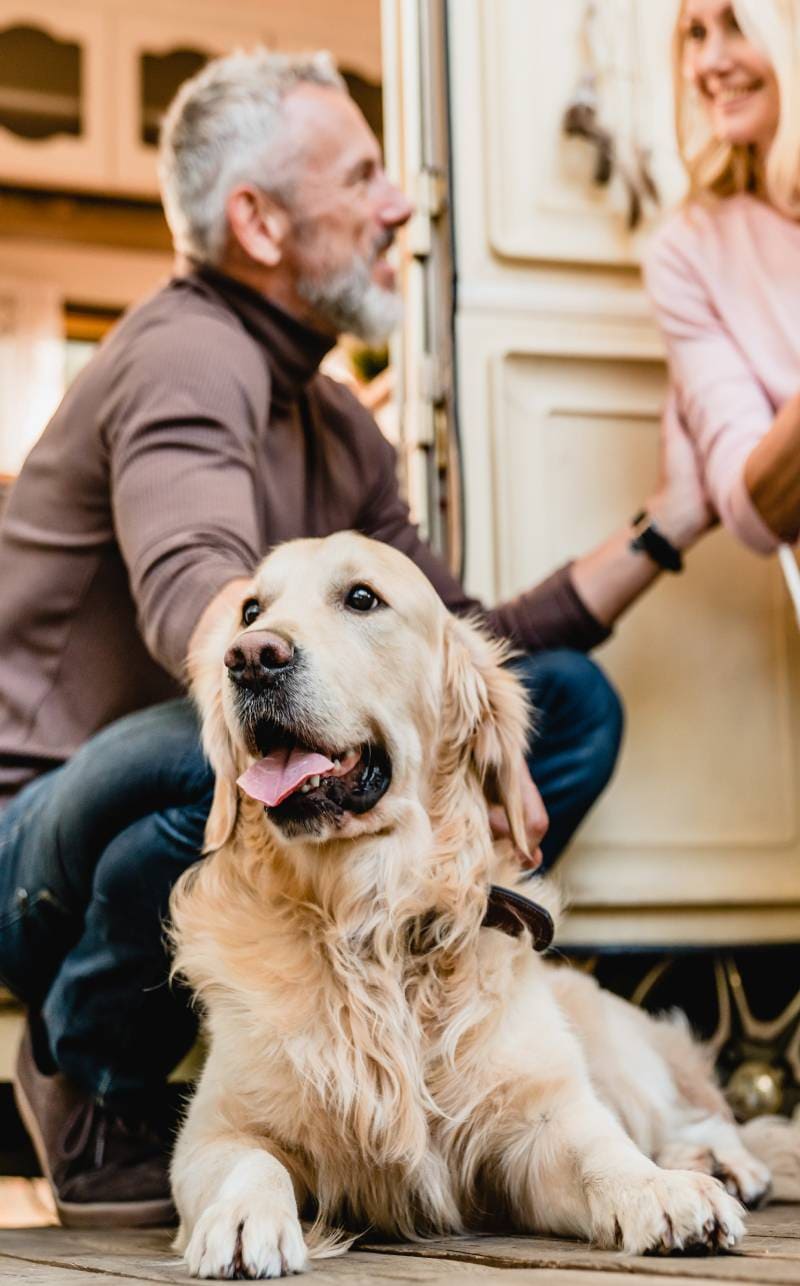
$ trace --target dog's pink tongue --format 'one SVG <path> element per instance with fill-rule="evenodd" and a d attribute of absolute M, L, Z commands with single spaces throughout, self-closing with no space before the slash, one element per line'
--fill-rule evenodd
<path fill-rule="evenodd" d="M 255 763 L 238 778 L 238 784 L 248 795 L 270 807 L 275 807 L 312 776 L 328 772 L 333 766 L 333 761 L 322 755 L 293 748 L 273 751 L 263 759 Z"/>

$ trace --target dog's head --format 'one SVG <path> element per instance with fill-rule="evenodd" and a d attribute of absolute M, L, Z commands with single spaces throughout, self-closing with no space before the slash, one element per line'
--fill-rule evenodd
<path fill-rule="evenodd" d="M 474 626 L 451 616 L 424 575 L 408 558 L 392 548 L 346 531 L 324 539 L 294 541 L 277 548 L 260 566 L 233 622 L 225 620 L 194 657 L 195 693 L 203 714 L 204 742 L 218 781 L 206 837 L 209 848 L 223 844 L 235 825 L 239 789 L 262 803 L 267 823 L 279 833 L 282 845 L 296 841 L 320 843 L 392 830 L 410 800 L 430 812 L 443 803 L 458 808 L 458 791 L 465 781 L 490 782 L 506 809 L 516 843 L 525 848 L 519 788 L 519 762 L 526 742 L 527 708 L 521 687 L 502 665 L 503 649 Z"/>

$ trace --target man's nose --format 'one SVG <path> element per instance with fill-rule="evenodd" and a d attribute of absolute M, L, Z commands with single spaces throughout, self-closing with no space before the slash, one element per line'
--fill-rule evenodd
<path fill-rule="evenodd" d="M 398 228 L 408 222 L 414 212 L 414 206 L 401 189 L 387 179 L 385 183 L 385 189 L 380 206 L 380 218 L 385 227 Z"/>
<path fill-rule="evenodd" d="M 241 687 L 254 691 L 259 691 L 275 683 L 293 667 L 296 661 L 296 650 L 292 641 L 284 635 L 267 631 L 252 631 L 240 635 L 225 653 L 224 662 L 231 680 Z"/>

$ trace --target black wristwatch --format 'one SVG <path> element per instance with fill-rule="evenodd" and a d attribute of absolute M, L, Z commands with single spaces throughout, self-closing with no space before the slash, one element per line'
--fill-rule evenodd
<path fill-rule="evenodd" d="M 643 552 L 663 570 L 675 573 L 683 571 L 683 560 L 681 552 L 670 540 L 661 533 L 656 525 L 650 518 L 646 510 L 642 510 L 631 520 L 634 533 L 628 548 L 636 552 Z"/>

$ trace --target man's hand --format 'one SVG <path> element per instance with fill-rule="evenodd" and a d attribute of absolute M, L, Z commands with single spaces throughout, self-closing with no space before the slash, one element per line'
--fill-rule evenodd
<path fill-rule="evenodd" d="M 548 829 L 549 821 L 541 796 L 531 777 L 525 760 L 521 757 L 519 770 L 525 829 L 528 841 L 528 856 L 515 849 L 521 866 L 528 869 L 537 869 L 543 860 L 540 844 Z M 489 810 L 489 818 L 493 839 L 511 838 L 506 812 L 500 804 L 493 804 Z"/>

